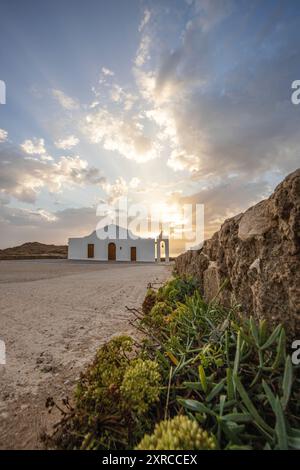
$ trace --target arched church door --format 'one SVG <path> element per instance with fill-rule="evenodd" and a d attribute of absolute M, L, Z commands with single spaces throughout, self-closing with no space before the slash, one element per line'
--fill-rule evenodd
<path fill-rule="evenodd" d="M 111 242 L 108 245 L 108 260 L 115 261 L 116 259 L 116 247 L 115 243 Z"/>

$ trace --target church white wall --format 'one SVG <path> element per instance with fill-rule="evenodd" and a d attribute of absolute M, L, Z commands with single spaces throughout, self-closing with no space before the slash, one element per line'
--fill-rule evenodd
<path fill-rule="evenodd" d="M 82 245 L 82 239 L 80 238 L 72 238 L 68 240 L 68 259 L 81 259 L 83 258 Z"/>
<path fill-rule="evenodd" d="M 137 261 L 144 262 L 155 262 L 155 239 L 125 239 L 116 240 L 108 239 L 100 240 L 95 233 L 94 233 L 86 237 L 80 238 L 70 238 L 69 241 L 68 259 L 79 260 L 86 259 L 91 261 L 95 260 L 106 261 L 108 260 L 108 244 L 113 241 L 116 245 L 116 261 L 130 261 L 131 257 L 131 247 L 136 247 L 136 255 Z M 88 243 L 94 244 L 94 258 L 87 258 Z"/>

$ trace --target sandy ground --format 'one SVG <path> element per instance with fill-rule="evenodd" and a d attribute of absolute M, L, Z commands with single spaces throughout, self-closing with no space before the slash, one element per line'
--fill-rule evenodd
<path fill-rule="evenodd" d="M 48 414 L 45 408 L 46 397 L 53 396 L 58 402 L 63 397 L 72 395 L 72 390 L 81 370 L 93 357 L 97 348 L 115 334 L 131 333 L 132 329 L 128 322 L 131 315 L 124 306 L 139 307 L 143 300 L 148 282 L 163 281 L 170 276 L 172 267 L 164 265 L 72 262 L 65 260 L 31 261 L 0 261 L 0 339 L 4 340 L 6 345 L 6 365 L 0 365 L 0 449 L 18 449 L 41 448 L 40 433 L 48 430 L 58 417 Z"/>

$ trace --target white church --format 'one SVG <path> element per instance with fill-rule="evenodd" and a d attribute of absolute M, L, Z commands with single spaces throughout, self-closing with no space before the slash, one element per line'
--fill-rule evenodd
<path fill-rule="evenodd" d="M 104 227 L 100 230 L 95 231 L 87 236 L 79 238 L 69 238 L 68 243 L 68 259 L 73 260 L 107 261 L 140 262 L 160 262 L 163 249 L 165 254 L 164 258 L 165 262 L 169 262 L 169 239 L 161 234 L 156 238 L 142 238 L 135 235 L 129 230 L 112 224 Z"/>

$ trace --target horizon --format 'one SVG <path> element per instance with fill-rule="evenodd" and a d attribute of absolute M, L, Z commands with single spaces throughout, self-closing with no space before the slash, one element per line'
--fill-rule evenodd
<path fill-rule="evenodd" d="M 125 196 L 130 204 L 159 205 L 163 213 L 163 222 L 169 220 L 169 209 L 174 209 L 175 215 L 171 222 L 175 228 L 182 223 L 181 208 L 184 204 L 205 204 L 205 240 L 217 231 L 222 222 L 269 196 L 281 180 L 299 166 L 299 139 L 300 111 L 291 99 L 293 82 L 300 78 L 297 5 L 292 0 L 285 2 L 267 0 L 263 3 L 229 0 L 142 0 L 101 2 L 92 0 L 86 2 L 61 0 L 48 3 L 31 0 L 21 3 L 14 0 L 2 0 L 0 10 L 0 79 L 6 87 L 5 104 L 0 104 L 0 250 L 35 240 L 41 243 L 63 245 L 71 237 L 87 235 L 96 228 L 99 218 L 96 214 L 97 206 L 103 202 L 113 207 Z M 170 255 L 175 256 L 184 249 L 173 241 Z"/>

